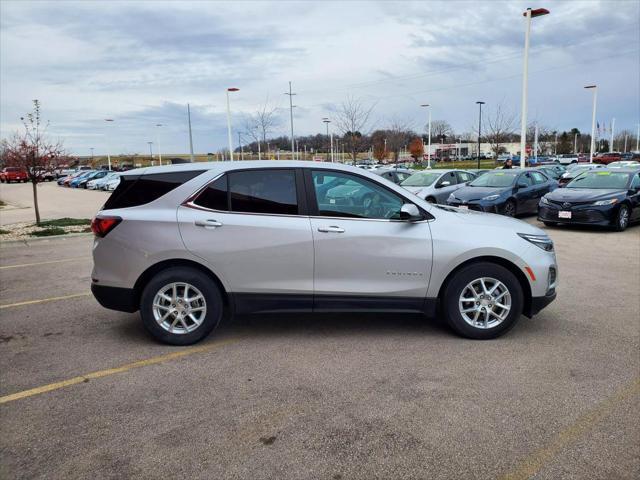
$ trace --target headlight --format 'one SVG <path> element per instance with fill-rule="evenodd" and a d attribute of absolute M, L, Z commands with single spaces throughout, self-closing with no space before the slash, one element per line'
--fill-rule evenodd
<path fill-rule="evenodd" d="M 519 236 L 524 239 L 544 250 L 550 252 L 554 249 L 553 245 L 553 241 L 546 235 L 540 235 L 530 234 L 518 233 Z"/>
<path fill-rule="evenodd" d="M 618 199 L 616 198 L 612 199 L 604 200 L 594 202 L 593 205 L 598 206 L 606 205 L 610 205 L 614 204 L 618 202 Z"/>
<path fill-rule="evenodd" d="M 550 203 L 548 199 L 547 198 L 543 196 L 541 199 L 541 203 L 543 204 L 547 204 L 548 205 Z"/>
<path fill-rule="evenodd" d="M 482 198 L 482 200 L 486 200 L 488 201 L 495 200 L 501 196 L 498 194 L 493 194 L 495 195 L 490 195 Z"/>

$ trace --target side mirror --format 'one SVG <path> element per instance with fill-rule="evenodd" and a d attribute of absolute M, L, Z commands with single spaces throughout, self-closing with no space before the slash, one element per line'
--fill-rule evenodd
<path fill-rule="evenodd" d="M 442 188 L 450 185 L 450 182 L 448 181 L 443 181 L 439 183 L 434 187 L 437 188 Z"/>
<path fill-rule="evenodd" d="M 517 183 L 517 187 L 520 188 L 527 188 L 529 186 L 526 182 L 522 181 L 520 181 Z"/>
<path fill-rule="evenodd" d="M 411 222 L 416 221 L 424 219 L 423 218 L 418 208 L 415 204 L 410 203 L 406 203 L 402 205 L 400 212 L 400 219 L 405 220 Z"/>

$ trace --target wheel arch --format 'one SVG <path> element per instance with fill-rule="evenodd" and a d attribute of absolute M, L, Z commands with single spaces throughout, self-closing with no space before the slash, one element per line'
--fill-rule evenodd
<path fill-rule="evenodd" d="M 134 286 L 134 300 L 136 305 L 140 304 L 141 295 L 144 288 L 153 277 L 159 272 L 168 268 L 177 267 L 186 267 L 193 268 L 202 272 L 212 279 L 219 289 L 222 296 L 225 309 L 233 306 L 229 295 L 220 279 L 215 273 L 205 266 L 197 262 L 191 260 L 178 258 L 179 259 L 169 259 L 158 262 L 145 270 L 137 279 Z"/>
<path fill-rule="evenodd" d="M 487 256 L 474 257 L 463 262 L 458 265 L 449 273 L 440 287 L 438 294 L 438 302 L 442 305 L 442 300 L 447 287 L 449 283 L 460 270 L 472 264 L 485 262 L 498 264 L 513 273 L 520 283 L 524 295 L 523 302 L 523 312 L 526 316 L 531 317 L 532 303 L 532 294 L 531 287 L 524 272 L 516 265 L 510 261 L 500 257 L 487 255 Z"/>

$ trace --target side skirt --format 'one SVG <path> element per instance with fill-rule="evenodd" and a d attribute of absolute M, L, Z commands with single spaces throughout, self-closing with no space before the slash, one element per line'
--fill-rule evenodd
<path fill-rule="evenodd" d="M 435 317 L 438 302 L 437 298 L 403 297 L 357 296 L 349 295 L 320 295 L 286 294 L 233 293 L 233 300 L 236 314 L 264 313 L 299 312 L 376 312 L 421 313 L 431 317 Z"/>

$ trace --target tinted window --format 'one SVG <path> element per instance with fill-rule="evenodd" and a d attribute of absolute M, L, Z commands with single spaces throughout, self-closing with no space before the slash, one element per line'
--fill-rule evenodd
<path fill-rule="evenodd" d="M 522 175 L 518 178 L 518 182 L 526 184 L 528 186 L 532 186 L 533 182 L 531 177 L 529 173 L 525 173 L 527 174 Z"/>
<path fill-rule="evenodd" d="M 444 174 L 440 180 L 439 179 L 438 185 L 442 185 L 445 182 L 449 182 L 449 185 L 453 185 L 457 184 L 457 179 L 455 173 L 456 172 L 449 172 Z"/>
<path fill-rule="evenodd" d="M 614 172 L 606 170 L 602 171 L 595 170 L 593 171 L 588 171 L 577 177 L 567 185 L 567 188 L 583 188 L 606 189 L 626 189 L 629 181 L 630 174 L 622 172 Z"/>
<path fill-rule="evenodd" d="M 392 193 L 377 183 L 352 175 L 335 172 L 313 171 L 312 176 L 315 189 L 318 214 L 325 216 L 355 218 L 382 219 L 399 219 L 399 212 L 404 202 L 402 198 Z"/>
<path fill-rule="evenodd" d="M 531 172 L 531 175 L 535 184 L 541 184 L 546 182 L 547 180 L 547 178 L 542 174 L 538 172 Z"/>
<path fill-rule="evenodd" d="M 228 177 L 224 175 L 208 185 L 207 188 L 200 193 L 193 203 L 197 205 L 208 209 L 226 211 L 229 209 L 228 202 Z"/>
<path fill-rule="evenodd" d="M 295 170 L 287 170 L 272 169 L 268 170 L 254 170 L 229 173 L 229 186 L 231 206 L 231 210 L 235 212 L 277 214 L 286 214 L 293 215 L 298 214 L 295 174 Z"/>
<path fill-rule="evenodd" d="M 127 208 L 147 204 L 161 197 L 181 185 L 201 174 L 205 170 L 198 170 L 196 171 L 188 171 L 142 175 L 138 176 L 123 175 L 119 184 L 102 208 L 107 209 Z"/>
<path fill-rule="evenodd" d="M 458 177 L 458 183 L 465 183 L 470 181 L 474 179 L 476 177 L 472 174 L 467 172 L 458 171 L 456 173 Z"/>

